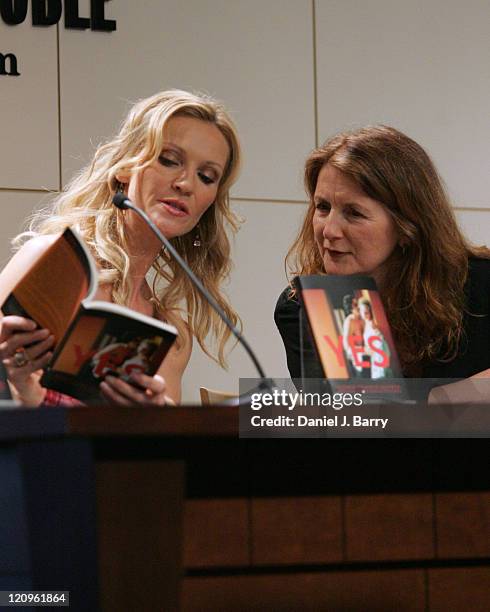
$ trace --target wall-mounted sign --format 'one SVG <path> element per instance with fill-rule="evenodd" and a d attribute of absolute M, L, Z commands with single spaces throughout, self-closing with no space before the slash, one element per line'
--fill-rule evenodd
<path fill-rule="evenodd" d="M 87 29 L 110 32 L 116 30 L 116 20 L 105 19 L 105 2 L 110 0 L 90 0 L 90 17 L 81 16 L 79 12 L 79 0 L 31 0 L 31 7 L 32 25 L 44 27 L 58 24 L 64 12 L 64 26 L 68 29 Z M 17 26 L 26 20 L 29 10 L 29 0 L 0 0 L 0 17 L 4 23 L 10 26 Z M 0 75 L 19 76 L 17 56 L 11 51 L 0 54 Z"/>

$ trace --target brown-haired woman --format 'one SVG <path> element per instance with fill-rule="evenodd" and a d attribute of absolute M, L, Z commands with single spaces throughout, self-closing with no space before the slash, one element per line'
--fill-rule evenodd
<path fill-rule="evenodd" d="M 290 275 L 329 274 L 365 274 L 375 277 L 385 306 L 405 375 L 411 377 L 442 378 L 464 378 L 483 373 L 490 376 L 490 249 L 470 245 L 459 230 L 441 180 L 430 158 L 420 145 L 396 129 L 384 126 L 369 126 L 353 132 L 336 135 L 310 154 L 305 166 L 305 184 L 310 202 L 301 231 L 286 257 Z M 276 306 L 275 319 L 285 345 L 290 373 L 293 378 L 322 376 L 310 345 L 305 352 L 304 371 L 301 371 L 298 318 L 300 309 L 294 292 L 289 286 L 281 295 Z"/>

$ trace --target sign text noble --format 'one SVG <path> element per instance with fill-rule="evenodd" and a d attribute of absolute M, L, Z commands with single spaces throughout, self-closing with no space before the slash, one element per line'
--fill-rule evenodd
<path fill-rule="evenodd" d="M 102 31 L 116 31 L 116 21 L 105 19 L 105 3 L 109 0 L 90 0 L 90 17 L 79 16 L 79 0 L 55 0 L 31 0 L 32 26 L 49 26 L 54 25 L 60 21 L 64 8 L 64 24 L 66 29 L 88 29 Z M 0 16 L 7 25 L 15 26 L 24 22 L 28 13 L 28 0 L 0 0 Z"/>

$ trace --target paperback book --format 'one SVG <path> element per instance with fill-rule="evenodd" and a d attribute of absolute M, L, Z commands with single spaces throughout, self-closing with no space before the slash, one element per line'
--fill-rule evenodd
<path fill-rule="evenodd" d="M 314 275 L 297 277 L 294 282 L 308 322 L 309 331 L 325 376 L 331 387 L 338 391 L 363 391 L 372 399 L 406 399 L 406 389 L 403 383 L 403 376 L 389 324 L 375 281 L 371 277 L 359 276 Z"/>
<path fill-rule="evenodd" d="M 131 373 L 136 371 L 154 375 L 178 335 L 175 327 L 151 317 L 143 315 L 123 306 L 93 299 L 97 290 L 98 276 L 95 262 L 84 242 L 68 227 L 47 250 L 24 274 L 1 307 L 3 314 L 24 316 L 35 321 L 39 327 L 49 329 L 55 338 L 54 353 L 40 380 L 42 385 L 85 401 L 100 400 L 99 383 L 109 374 L 131 381 Z"/>

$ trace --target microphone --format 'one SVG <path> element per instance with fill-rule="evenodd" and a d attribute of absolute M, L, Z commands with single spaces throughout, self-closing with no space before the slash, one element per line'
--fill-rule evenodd
<path fill-rule="evenodd" d="M 125 196 L 123 192 L 117 192 L 113 197 L 112 201 L 115 206 L 121 210 L 130 209 L 141 217 L 154 233 L 183 270 L 205 300 L 211 306 L 245 350 L 253 363 L 261 380 L 259 389 L 270 389 L 272 388 L 258 359 L 250 346 L 236 326 L 235 327 L 215 299 L 207 290 L 185 261 L 178 253 L 170 242 L 161 232 L 145 212 L 133 204 L 131 200 Z M 246 394 L 246 399 L 251 394 Z"/>
<path fill-rule="evenodd" d="M 112 202 L 116 207 L 122 210 L 124 210 L 132 208 L 133 206 L 132 202 L 127 198 L 123 192 L 119 191 L 118 190 L 113 197 Z"/>

